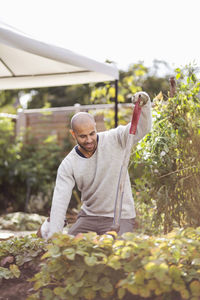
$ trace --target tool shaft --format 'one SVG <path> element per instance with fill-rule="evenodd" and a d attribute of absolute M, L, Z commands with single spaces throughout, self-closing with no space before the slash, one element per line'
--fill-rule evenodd
<path fill-rule="evenodd" d="M 120 223 L 122 207 L 122 204 L 124 192 L 124 187 L 128 170 L 128 166 L 131 153 L 131 151 L 133 144 L 133 138 L 136 132 L 138 123 L 139 121 L 141 111 L 140 102 L 140 98 L 136 103 L 133 112 L 131 124 L 125 150 L 120 172 L 117 189 L 117 192 L 115 202 L 114 216 L 113 223 L 111 230 L 113 230 L 117 232 L 119 232 L 120 228 Z"/>

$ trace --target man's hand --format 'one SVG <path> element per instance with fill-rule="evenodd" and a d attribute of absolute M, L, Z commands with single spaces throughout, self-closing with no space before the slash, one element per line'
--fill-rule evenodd
<path fill-rule="evenodd" d="M 141 91 L 142 92 L 138 92 L 133 95 L 131 101 L 132 99 L 132 103 L 134 104 L 138 101 L 140 102 L 139 104 L 141 107 L 145 105 L 150 99 L 149 95 L 145 92 Z"/>
<path fill-rule="evenodd" d="M 37 236 L 40 238 L 48 239 L 47 238 L 49 233 L 50 227 L 50 218 L 48 218 L 48 219 L 44 221 L 44 222 L 40 227 L 37 232 Z"/>
<path fill-rule="evenodd" d="M 50 217 L 48 217 L 39 228 L 37 232 L 37 237 L 47 239 L 48 237 L 48 236 L 50 229 Z M 67 224 L 67 219 L 65 218 L 64 222 L 64 226 L 68 225 Z"/>

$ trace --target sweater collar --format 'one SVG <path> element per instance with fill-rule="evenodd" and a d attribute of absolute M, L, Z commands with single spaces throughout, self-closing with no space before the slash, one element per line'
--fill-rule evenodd
<path fill-rule="evenodd" d="M 80 156 L 84 158 L 88 158 L 78 149 L 78 145 L 76 145 L 75 148 L 76 153 Z M 98 133 L 97 136 L 97 143 L 98 145 L 99 138 Z"/>

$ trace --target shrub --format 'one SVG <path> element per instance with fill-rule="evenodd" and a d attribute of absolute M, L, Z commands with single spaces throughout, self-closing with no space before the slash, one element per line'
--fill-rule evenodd
<path fill-rule="evenodd" d="M 57 145 L 55 138 L 52 136 L 40 142 L 37 141 L 29 135 L 24 143 L 22 140 L 15 138 L 14 131 L 14 125 L 11 120 L 5 118 L 0 120 L 0 192 L 1 190 L 0 199 L 1 209 L 4 211 L 10 207 L 14 210 L 27 210 L 28 203 L 31 196 L 40 195 L 44 202 L 46 197 L 46 204 L 51 198 L 57 170 L 59 164 L 63 156 L 61 147 Z"/>
<path fill-rule="evenodd" d="M 10 205 L 12 201 L 12 196 L 10 193 L 12 185 L 14 180 L 15 174 L 15 170 L 13 167 L 15 163 L 19 158 L 19 153 L 21 145 L 21 143 L 16 143 L 14 135 L 14 123 L 10 120 L 12 119 L 4 118 L 0 118 L 0 191 L 1 191 L 0 195 L 0 199 L 1 209 L 4 209 Z"/>
<path fill-rule="evenodd" d="M 41 266 L 41 271 L 34 276 L 33 280 L 36 293 L 27 298 L 28 300 L 43 299 L 49 300 L 68 299 L 144 299 L 190 299 L 197 300 L 200 296 L 200 227 L 195 229 L 191 228 L 184 230 L 178 230 L 173 232 L 168 235 L 164 235 L 157 237 L 152 237 L 145 235 L 138 235 L 131 233 L 124 234 L 122 238 L 118 237 L 114 232 L 99 236 L 94 233 L 80 234 L 75 237 L 68 235 L 56 234 L 47 248 L 47 252 L 43 256 L 43 262 Z"/>
<path fill-rule="evenodd" d="M 183 70 L 177 69 L 177 92 L 173 98 L 168 98 L 167 102 L 162 99 L 155 101 L 153 111 L 154 121 L 153 128 L 150 134 L 143 139 L 134 152 L 132 157 L 130 171 L 133 182 L 136 204 L 143 215 L 147 217 L 151 207 L 154 228 L 158 228 L 162 224 L 165 233 L 169 232 L 173 227 L 177 226 L 181 227 L 186 226 L 200 226 L 200 219 L 199 215 L 200 205 L 199 197 L 200 165 L 199 161 L 200 147 L 200 135 L 199 124 L 200 108 L 199 91 L 200 85 L 196 77 L 190 68 Z M 140 209 L 143 205 L 143 211 Z"/>

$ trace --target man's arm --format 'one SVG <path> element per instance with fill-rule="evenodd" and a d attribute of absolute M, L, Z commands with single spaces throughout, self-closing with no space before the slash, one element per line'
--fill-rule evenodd
<path fill-rule="evenodd" d="M 51 209 L 50 218 L 50 222 L 46 221 L 43 224 L 41 228 L 41 234 L 43 238 L 50 238 L 55 232 L 59 232 L 63 230 L 65 220 L 66 212 L 71 198 L 73 187 L 74 189 L 75 181 L 73 175 L 72 169 L 70 163 L 65 159 L 61 164 L 59 168 L 57 173 L 56 184 L 54 190 Z"/>
<path fill-rule="evenodd" d="M 137 129 L 135 134 L 133 137 L 133 145 L 134 145 L 140 141 L 146 134 L 150 132 L 152 125 L 152 117 L 151 106 L 151 102 L 149 99 L 148 101 L 141 109 L 141 113 L 137 127 Z M 118 141 L 124 149 L 126 147 L 126 143 L 128 136 L 130 128 L 130 122 L 128 125 L 124 126 L 120 126 L 116 129 L 113 130 L 117 130 L 117 135 Z"/>

